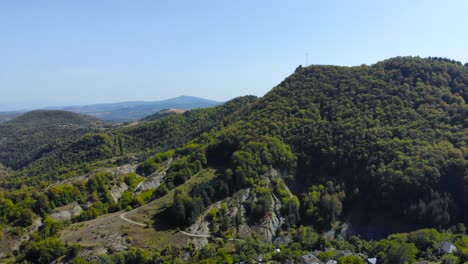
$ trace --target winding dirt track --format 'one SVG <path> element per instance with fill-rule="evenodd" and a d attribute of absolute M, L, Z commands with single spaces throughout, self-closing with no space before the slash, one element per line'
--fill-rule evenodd
<path fill-rule="evenodd" d="M 195 234 L 184 232 L 186 231 L 178 231 L 181 233 L 187 236 L 199 238 L 209 238 L 212 236 L 210 235 Z"/>
<path fill-rule="evenodd" d="M 148 225 L 141 223 L 133 221 L 125 217 L 125 215 L 129 212 L 125 212 L 123 213 L 119 216 L 122 220 L 123 220 L 133 224 L 145 227 Z"/>
<path fill-rule="evenodd" d="M 211 238 L 212 236 L 211 235 L 195 234 L 190 233 L 180 230 L 179 232 L 183 234 L 184 235 L 195 238 Z M 123 220 L 133 224 L 145 227 L 148 225 L 141 223 L 133 221 L 125 217 L 125 215 L 129 212 L 125 212 L 121 214 L 120 215 L 119 217 Z M 217 240 L 227 240 L 223 238 L 218 237 L 213 237 L 213 238 Z M 232 239 L 227 239 L 229 241 L 239 241 L 243 239 L 234 239 L 230 238 Z"/>

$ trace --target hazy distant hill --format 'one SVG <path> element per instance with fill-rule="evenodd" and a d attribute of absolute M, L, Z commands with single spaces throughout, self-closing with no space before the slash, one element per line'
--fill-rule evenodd
<path fill-rule="evenodd" d="M 176 114 L 182 114 L 187 111 L 186 110 L 180 109 L 164 109 L 160 111 L 145 117 L 140 120 L 145 121 L 152 121 L 165 117 L 169 115 Z"/>
<path fill-rule="evenodd" d="M 24 112 L 0 112 L 0 123 L 3 123 L 9 121 L 22 114 Z"/>
<path fill-rule="evenodd" d="M 103 122 L 93 117 L 60 110 L 36 110 L 21 115 L 0 125 L 0 162 L 12 168 L 18 168 L 23 166 L 33 160 L 40 157 L 44 154 L 53 151 L 59 145 L 78 138 L 86 133 L 101 130 L 104 126 Z"/>
<path fill-rule="evenodd" d="M 214 106 L 220 104 L 220 102 L 189 96 L 181 96 L 175 98 L 158 101 L 133 101 L 104 104 L 100 104 L 80 106 L 54 107 L 50 109 L 59 109 L 93 116 L 103 120 L 122 122 L 137 120 L 158 112 L 164 109 L 181 109 L 188 110 L 196 108 L 204 108 Z"/>

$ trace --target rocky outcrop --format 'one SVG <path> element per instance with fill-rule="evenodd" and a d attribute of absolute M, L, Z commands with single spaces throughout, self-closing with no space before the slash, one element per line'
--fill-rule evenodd
<path fill-rule="evenodd" d="M 107 168 L 102 171 L 107 172 L 114 174 L 116 176 L 124 175 L 133 172 L 135 172 L 138 165 L 139 164 L 126 164 L 121 166 L 112 168 Z"/>
<path fill-rule="evenodd" d="M 190 226 L 187 230 L 187 232 L 193 234 L 202 235 L 206 235 L 206 236 L 210 235 L 210 231 L 209 222 L 205 221 L 206 215 L 205 213 L 202 218 L 201 216 L 192 226 Z M 199 250 L 203 248 L 209 241 L 208 242 L 208 237 L 191 237 L 191 242 L 195 250 Z"/>
<path fill-rule="evenodd" d="M 281 207 L 281 203 L 277 197 L 273 193 L 272 202 L 272 210 L 263 218 L 261 222 L 256 229 L 261 238 L 266 241 L 272 241 L 273 239 L 284 222 L 284 218 L 281 216 L 280 211 Z"/>
<path fill-rule="evenodd" d="M 145 190 L 158 188 L 163 182 L 165 178 L 166 174 L 166 170 L 159 170 L 154 172 L 150 175 L 143 181 L 138 184 L 134 191 L 136 195 L 140 193 Z M 169 158 L 169 159 L 161 163 L 162 167 L 167 169 L 172 162 L 174 161 L 173 158 Z"/>
<path fill-rule="evenodd" d="M 211 210 L 215 209 L 219 210 L 224 202 L 228 205 L 228 218 L 235 219 L 240 209 L 240 212 L 243 219 L 242 222 L 245 222 L 245 210 L 242 204 L 247 200 L 250 195 L 250 189 L 243 189 L 233 194 L 232 197 L 217 202 L 208 207 L 205 211 L 197 220 L 197 221 L 188 228 L 187 228 L 186 232 L 192 234 L 201 235 L 199 237 L 191 236 L 191 243 L 196 250 L 203 248 L 209 241 L 208 235 L 212 239 L 225 239 L 216 236 L 220 229 L 219 225 L 210 220 L 209 214 Z M 246 238 L 251 235 L 250 228 L 247 224 L 244 224 L 239 228 L 236 227 L 235 232 L 240 235 L 239 229 L 243 230 L 245 237 L 239 236 L 241 238 Z M 207 237 L 200 237 L 205 235 Z"/>
<path fill-rule="evenodd" d="M 76 202 L 75 202 L 71 204 L 63 207 L 57 208 L 54 212 L 49 215 L 54 221 L 64 221 L 69 220 L 79 215 L 80 215 L 83 210 L 81 206 Z"/>
<path fill-rule="evenodd" d="M 110 193 L 115 203 L 117 203 L 122 196 L 123 194 L 129 187 L 126 183 L 123 182 L 119 185 L 113 186 L 110 191 Z"/>
<path fill-rule="evenodd" d="M 213 216 L 209 215 L 211 211 L 219 211 L 221 207 L 227 205 L 228 209 L 228 218 L 233 219 L 232 224 L 236 224 L 235 228 L 227 231 L 228 235 L 242 239 L 246 239 L 253 236 L 265 241 L 273 241 L 277 236 L 281 228 L 285 222 L 285 218 L 281 216 L 281 210 L 282 204 L 280 199 L 272 192 L 271 200 L 272 207 L 259 222 L 255 223 L 250 222 L 244 206 L 246 201 L 251 200 L 255 202 L 257 199 L 254 192 L 249 188 L 238 191 L 230 197 L 215 203 L 208 207 L 203 214 L 199 217 L 197 221 L 186 230 L 187 233 L 201 235 L 211 235 L 211 239 L 227 239 L 221 237 L 225 233 L 221 231 L 220 221 L 213 221 Z M 275 170 L 270 170 L 265 177 L 266 187 L 273 188 L 274 182 L 282 181 L 283 173 Z M 192 243 L 195 248 L 200 248 L 207 244 L 210 238 L 204 237 L 192 237 Z M 289 189 L 285 190 L 290 193 Z"/>
<path fill-rule="evenodd" d="M 157 171 L 149 176 L 143 181 L 138 184 L 134 191 L 135 194 L 138 194 L 145 190 L 151 189 L 155 189 L 159 187 L 163 181 L 166 175 L 166 171 Z"/>

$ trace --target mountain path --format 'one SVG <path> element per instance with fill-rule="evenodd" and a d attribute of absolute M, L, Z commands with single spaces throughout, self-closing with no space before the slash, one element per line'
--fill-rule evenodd
<path fill-rule="evenodd" d="M 230 238 L 228 239 L 220 237 L 216 237 L 209 235 L 196 234 L 190 233 L 180 230 L 179 231 L 179 232 L 187 236 L 195 238 L 212 238 L 216 240 L 220 240 L 235 241 L 243 241 L 243 239 Z"/>
<path fill-rule="evenodd" d="M 190 233 L 180 230 L 180 234 L 181 233 L 187 236 L 199 238 L 209 238 L 212 236 L 210 235 L 194 234 Z"/>
<path fill-rule="evenodd" d="M 133 224 L 145 227 L 148 225 L 141 223 L 133 221 L 125 217 L 125 215 L 129 212 L 125 212 L 121 214 L 120 215 L 119 217 L 123 220 Z"/>

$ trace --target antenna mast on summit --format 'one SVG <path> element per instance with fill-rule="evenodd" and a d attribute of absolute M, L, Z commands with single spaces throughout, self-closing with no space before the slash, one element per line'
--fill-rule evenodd
<path fill-rule="evenodd" d="M 306 52 L 306 65 L 305 65 L 307 68 L 308 64 L 308 52 Z"/>

